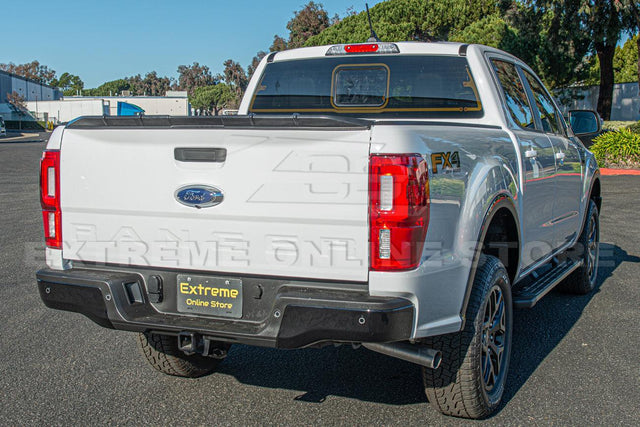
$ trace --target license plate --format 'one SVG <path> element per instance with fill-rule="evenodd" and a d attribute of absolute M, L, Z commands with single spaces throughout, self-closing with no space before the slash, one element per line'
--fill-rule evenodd
<path fill-rule="evenodd" d="M 216 277 L 185 275 L 177 275 L 177 310 L 182 313 L 201 314 L 225 317 L 238 318 L 242 318 L 242 281 L 238 279 Z"/>

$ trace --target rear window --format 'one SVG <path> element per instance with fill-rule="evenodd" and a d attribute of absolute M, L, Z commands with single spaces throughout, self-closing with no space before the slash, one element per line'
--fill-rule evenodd
<path fill-rule="evenodd" d="M 482 115 L 482 106 L 466 59 L 462 57 L 417 55 L 413 56 L 347 56 L 275 62 L 267 65 L 250 106 L 250 113 L 335 113 L 362 116 L 373 115 L 427 117 L 478 117 Z"/>

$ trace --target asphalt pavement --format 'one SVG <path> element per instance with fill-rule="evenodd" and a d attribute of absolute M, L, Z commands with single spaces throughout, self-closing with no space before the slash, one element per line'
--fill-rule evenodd
<path fill-rule="evenodd" d="M 47 140 L 50 133 L 45 131 L 40 132 L 34 131 L 20 131 L 8 130 L 5 135 L 0 136 L 0 144 L 7 143 L 14 143 L 37 142 L 43 142 Z"/>
<path fill-rule="evenodd" d="M 151 369 L 138 352 L 134 333 L 103 329 L 79 314 L 50 310 L 41 303 L 35 283 L 35 271 L 43 264 L 42 225 L 38 196 L 38 162 L 44 143 L 0 143 L 0 425 L 153 424 L 221 425 L 303 424 L 392 425 L 640 425 L 640 182 L 640 177 L 603 177 L 601 269 L 598 289 L 588 296 L 576 297 L 553 291 L 532 309 L 515 311 L 513 351 L 504 402 L 498 413 L 487 421 L 473 422 L 441 416 L 429 406 L 423 393 L 419 367 L 369 351 L 346 346 L 290 351 L 234 346 L 216 374 L 198 379 L 184 379 L 166 376 Z"/>

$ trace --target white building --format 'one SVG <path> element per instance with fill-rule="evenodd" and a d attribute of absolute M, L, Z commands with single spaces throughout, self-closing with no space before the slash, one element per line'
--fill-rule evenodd
<path fill-rule="evenodd" d="M 143 110 L 145 115 L 157 115 L 186 116 L 191 115 L 191 109 L 186 91 L 171 91 L 165 96 L 115 96 L 89 97 L 85 96 L 77 97 L 66 97 L 57 101 L 41 102 L 27 102 L 28 110 L 35 112 L 38 117 L 48 116 L 48 120 L 55 122 L 53 123 L 67 122 L 81 116 L 96 115 L 118 115 L 118 103 L 124 103 L 138 107 Z"/>
<path fill-rule="evenodd" d="M 109 103 L 99 99 L 79 99 L 71 98 L 55 101 L 39 102 L 37 103 L 33 101 L 27 102 L 27 108 L 34 113 L 37 118 L 41 120 L 51 121 L 55 123 L 67 122 L 77 117 L 84 116 L 109 115 Z"/>

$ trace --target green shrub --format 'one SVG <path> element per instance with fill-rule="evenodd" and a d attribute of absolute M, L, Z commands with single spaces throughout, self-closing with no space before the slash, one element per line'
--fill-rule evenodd
<path fill-rule="evenodd" d="M 631 131 L 626 129 L 622 129 L 617 131 L 604 133 L 594 139 L 594 143 L 590 148 L 596 157 L 598 163 L 601 167 L 608 166 L 631 167 L 640 167 L 640 134 Z"/>
<path fill-rule="evenodd" d="M 628 130 L 635 133 L 640 134 L 640 121 L 637 122 L 628 126 L 627 127 Z"/>

